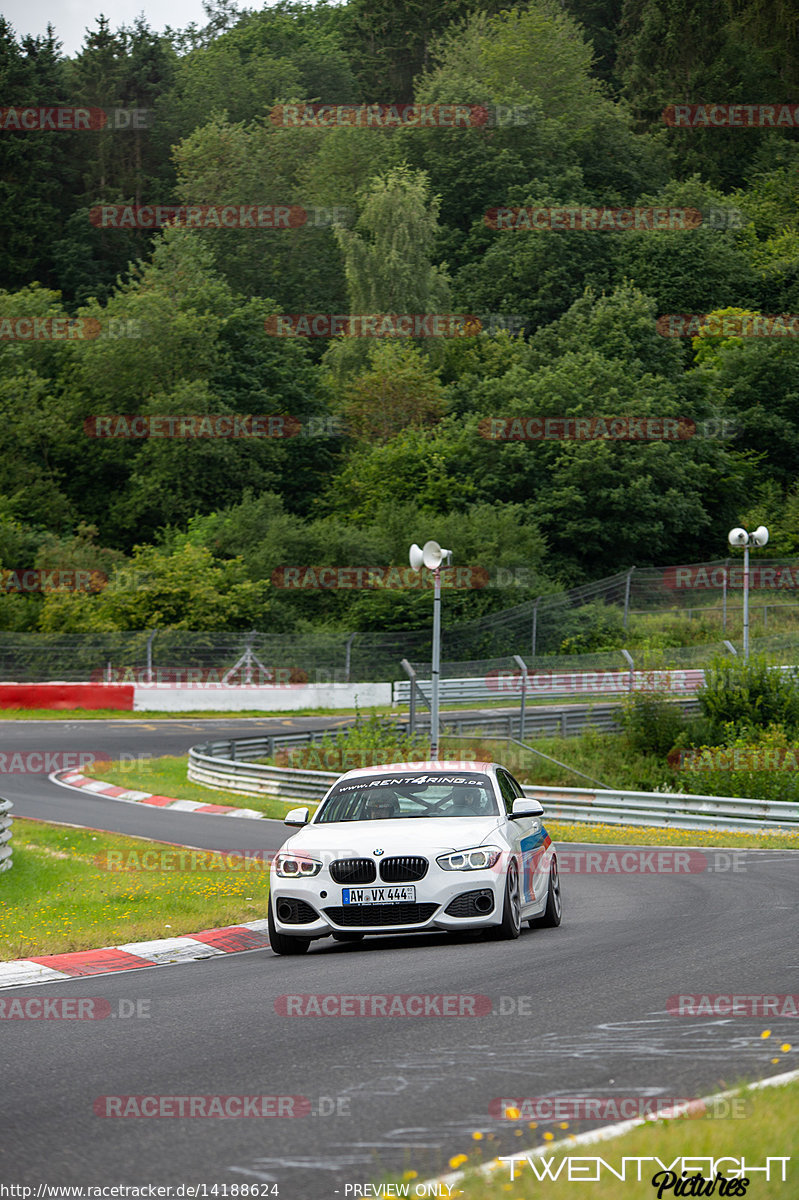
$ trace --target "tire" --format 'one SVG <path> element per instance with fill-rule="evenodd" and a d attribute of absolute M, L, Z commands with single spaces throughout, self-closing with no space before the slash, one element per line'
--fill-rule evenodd
<path fill-rule="evenodd" d="M 332 934 L 333 939 L 339 942 L 346 943 L 356 943 L 362 941 L 365 935 L 360 932 L 339 932 L 337 931 Z"/>
<path fill-rule="evenodd" d="M 541 917 L 530 919 L 528 923 L 531 928 L 556 927 L 561 924 L 562 914 L 562 900 L 557 859 L 554 855 L 550 867 L 546 909 Z"/>
<path fill-rule="evenodd" d="M 310 939 L 297 937 L 283 934 L 277 931 L 274 920 L 271 897 L 268 906 L 268 931 L 270 946 L 274 953 L 281 955 L 298 955 L 303 954 L 309 949 Z"/>
<path fill-rule="evenodd" d="M 491 929 L 491 936 L 497 940 L 511 940 L 519 937 L 521 930 L 521 894 L 518 867 L 515 860 L 511 858 L 508 867 L 503 907 L 503 914 L 501 924 Z"/>

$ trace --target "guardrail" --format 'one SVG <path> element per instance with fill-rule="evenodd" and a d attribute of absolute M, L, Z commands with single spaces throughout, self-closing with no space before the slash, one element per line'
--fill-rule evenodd
<path fill-rule="evenodd" d="M 799 806 L 780 802 L 767 802 L 750 799 L 689 794 L 618 791 L 595 791 L 567 788 L 546 788 L 526 785 L 523 789 L 526 795 L 538 799 L 551 819 L 626 826 L 749 832 L 768 830 L 799 833 Z"/>
<path fill-rule="evenodd" d="M 606 790 L 601 791 L 562 787 L 552 788 L 524 785 L 525 795 L 538 799 L 550 819 L 614 825 L 702 830 L 799 832 L 799 806 L 786 803 L 682 793 L 654 793 Z M 318 803 L 342 772 L 327 772 L 275 767 L 244 760 L 239 743 L 247 743 L 247 751 L 254 757 L 265 756 L 265 742 L 307 739 L 307 735 L 287 735 L 276 739 L 258 738 L 230 739 L 194 747 L 189 752 L 188 779 L 209 786 L 245 794 L 270 795 L 287 802 L 300 801 Z M 213 752 L 224 748 L 231 758 Z"/>
<path fill-rule="evenodd" d="M 570 672 L 535 671 L 528 668 L 526 695 L 528 700 L 545 696 L 556 699 L 568 696 L 624 696 L 637 689 L 655 687 L 679 696 L 691 696 L 704 682 L 704 670 L 699 668 L 690 669 L 641 671 L 616 669 Z M 442 678 L 439 684 L 439 699 L 441 703 L 489 702 L 523 695 L 523 676 L 521 671 L 488 671 L 484 677 Z M 411 694 L 411 679 L 399 679 L 392 684 L 393 704 L 409 704 Z M 432 681 L 416 679 L 416 685 L 426 701 L 430 701 Z"/>
<path fill-rule="evenodd" d="M 188 780 L 210 787 L 247 795 L 266 795 L 289 801 L 300 800 L 315 803 L 321 800 L 340 772 L 331 773 L 276 767 L 250 760 L 273 756 L 276 750 L 292 745 L 307 744 L 323 737 L 325 732 L 315 732 L 218 740 L 201 744 L 189 749 Z"/>
<path fill-rule="evenodd" d="M 622 709 L 619 703 L 562 706 L 559 710 L 546 712 L 527 707 L 523 717 L 519 710 L 475 717 L 462 716 L 445 712 L 440 715 L 440 725 L 451 735 L 461 737 L 472 733 L 485 737 L 516 737 L 522 740 L 532 734 L 542 735 L 577 736 L 590 726 L 601 732 L 619 732 L 622 728 L 619 718 Z M 694 714 L 700 711 L 698 700 L 674 700 L 684 714 Z M 429 714 L 416 712 L 416 732 L 430 727 Z"/>
<path fill-rule="evenodd" d="M 12 820 L 9 814 L 13 804 L 9 800 L 0 799 L 0 872 L 10 869 L 12 865 L 12 849 L 10 844 Z"/>

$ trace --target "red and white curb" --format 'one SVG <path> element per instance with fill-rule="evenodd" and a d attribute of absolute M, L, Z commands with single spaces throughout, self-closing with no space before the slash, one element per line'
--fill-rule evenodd
<path fill-rule="evenodd" d="M 127 789 L 85 776 L 74 770 L 52 772 L 48 777 L 51 782 L 76 791 L 86 791 L 106 798 L 129 803 L 143 804 L 170 810 L 254 819 L 265 819 L 265 815 L 257 810 L 214 804 L 204 804 L 196 801 L 184 800 L 146 792 Z"/>
<path fill-rule="evenodd" d="M 33 957 L 25 959 L 0 962 L 0 988 L 47 984 L 80 977 L 102 975 L 140 968 L 178 964 L 248 950 L 269 947 L 267 920 L 257 920 L 234 926 L 205 930 L 189 935 L 121 945 L 94 950 Z"/>

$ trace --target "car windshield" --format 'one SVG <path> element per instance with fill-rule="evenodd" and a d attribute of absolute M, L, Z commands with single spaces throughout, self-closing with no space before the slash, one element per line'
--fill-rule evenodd
<path fill-rule="evenodd" d="M 404 818 L 447 817 L 481 817 L 497 815 L 499 811 L 490 780 L 486 775 L 469 773 L 447 774 L 424 773 L 390 776 L 365 777 L 337 784 L 320 810 L 315 823 L 345 822 Z"/>

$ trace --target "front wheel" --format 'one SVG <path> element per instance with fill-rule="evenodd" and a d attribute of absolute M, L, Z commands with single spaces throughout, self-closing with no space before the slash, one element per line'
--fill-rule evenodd
<path fill-rule="evenodd" d="M 298 955 L 303 954 L 309 949 L 310 939 L 297 937 L 280 933 L 275 926 L 271 898 L 268 905 L 268 931 L 270 947 L 277 955 Z"/>
<path fill-rule="evenodd" d="M 547 903 L 543 915 L 537 918 L 530 919 L 528 923 L 531 928 L 542 927 L 556 927 L 561 924 L 562 914 L 562 901 L 557 862 L 557 857 L 553 857 L 550 867 L 547 899 Z"/>
<path fill-rule="evenodd" d="M 502 921 L 500 925 L 492 928 L 491 935 L 497 940 L 511 940 L 519 937 L 521 929 L 521 895 L 518 868 L 515 860 L 511 859 L 508 866 Z"/>

